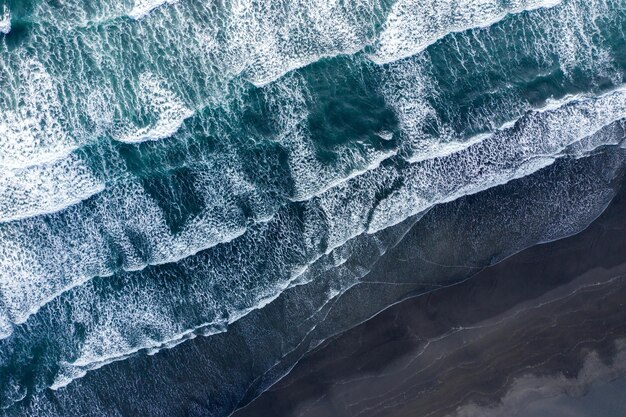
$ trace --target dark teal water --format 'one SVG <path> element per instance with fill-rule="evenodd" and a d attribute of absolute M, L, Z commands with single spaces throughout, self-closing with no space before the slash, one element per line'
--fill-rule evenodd
<path fill-rule="evenodd" d="M 92 414 L 225 415 L 280 377 L 298 357 L 326 337 L 357 323 L 410 291 L 426 291 L 449 281 L 437 273 L 377 301 L 340 296 L 367 277 L 369 268 L 433 207 L 521 180 L 545 185 L 544 196 L 555 203 L 549 224 L 527 220 L 525 230 L 494 243 L 494 236 L 478 235 L 472 245 L 486 247 L 476 262 L 483 264 L 520 248 L 579 231 L 604 209 L 621 174 L 626 94 L 622 84 L 626 67 L 626 5 L 625 1 L 449 0 L 435 6 L 431 0 L 364 1 L 146 1 L 15 1 L 0 4 L 0 135 L 0 406 L 6 415 L 69 415 L 73 406 Z M 126 390 L 162 378 L 176 391 L 200 379 L 207 390 L 175 410 L 157 402 L 129 405 Z M 324 312 L 336 304 L 346 313 L 326 322 Z M 187 369 L 192 361 L 204 361 L 200 377 Z M 528 189 L 508 184 L 507 192 L 523 197 Z M 185 365 L 185 379 L 171 370 L 177 362 Z M 525 216 L 509 214 L 494 229 Z M 116 381 L 106 395 L 101 390 Z"/>

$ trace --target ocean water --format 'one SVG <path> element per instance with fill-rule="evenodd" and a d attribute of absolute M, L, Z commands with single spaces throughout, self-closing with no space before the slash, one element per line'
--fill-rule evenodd
<path fill-rule="evenodd" d="M 425 268 L 417 281 L 394 271 L 384 256 L 410 233 L 423 233 L 420 257 L 440 257 L 442 263 L 483 267 L 533 244 L 572 235 L 583 229 L 607 207 L 623 174 L 626 119 L 626 2 L 622 0 L 220 0 L 1 0 L 0 5 L 0 415 L 228 415 L 277 381 L 306 353 L 327 338 L 359 323 L 397 300 L 465 280 L 467 274 Z M 371 270 L 388 264 L 387 285 Z M 464 231 L 463 238 L 437 234 L 448 227 Z"/>

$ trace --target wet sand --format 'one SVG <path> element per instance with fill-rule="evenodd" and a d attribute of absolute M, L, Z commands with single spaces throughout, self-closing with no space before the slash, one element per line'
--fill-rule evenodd
<path fill-rule="evenodd" d="M 303 358 L 286 377 L 234 415 L 238 417 L 251 416 L 479 416 L 498 415 L 623 417 L 626 412 L 626 396 L 620 388 L 626 386 L 626 265 L 626 191 L 623 187 L 608 209 L 586 230 L 572 237 L 532 247 L 480 272 L 465 282 L 396 304 L 364 323 L 326 342 Z M 403 274 L 411 272 L 411 259 L 396 257 L 381 265 L 382 270 L 395 263 Z"/>

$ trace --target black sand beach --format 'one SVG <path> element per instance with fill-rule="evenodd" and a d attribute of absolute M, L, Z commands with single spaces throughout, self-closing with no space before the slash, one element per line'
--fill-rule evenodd
<path fill-rule="evenodd" d="M 622 417 L 626 409 L 626 396 L 623 389 L 626 385 L 626 309 L 624 305 L 626 298 L 626 220 L 626 191 L 623 186 L 607 210 L 582 233 L 560 240 L 532 247 L 480 272 L 465 282 L 396 304 L 370 320 L 326 342 L 299 362 L 290 374 L 234 416 L 445 416 L 558 416 Z M 410 260 L 395 257 L 394 262 L 410 264 Z"/>

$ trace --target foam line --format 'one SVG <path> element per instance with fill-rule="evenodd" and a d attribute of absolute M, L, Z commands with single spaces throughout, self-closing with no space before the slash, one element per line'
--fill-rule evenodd
<path fill-rule="evenodd" d="M 534 9 L 552 7 L 560 4 L 561 0 L 516 0 L 505 6 L 500 1 L 492 0 L 446 0 L 434 2 L 429 0 L 401 0 L 395 3 L 375 44 L 374 51 L 368 55 L 371 60 L 379 64 L 390 63 L 420 53 L 433 43 L 451 33 L 464 31 L 470 29 L 491 26 L 504 18 L 509 14 L 514 14 Z"/>
<path fill-rule="evenodd" d="M 151 125 L 140 128 L 127 127 L 123 132 L 119 133 L 115 138 L 119 141 L 129 143 L 138 143 L 148 141 L 154 141 L 170 137 L 177 132 L 185 120 L 193 116 L 194 112 L 185 106 L 181 99 L 174 93 L 168 89 L 164 82 L 152 74 L 145 73 L 140 76 L 138 96 L 149 112 L 156 114 L 157 120 Z"/>
<path fill-rule="evenodd" d="M 22 168 L 52 162 L 65 158 L 78 147 L 78 143 L 67 131 L 61 122 L 65 117 L 55 82 L 42 64 L 37 59 L 28 59 L 20 62 L 18 74 L 19 86 L 15 88 L 14 95 L 23 102 L 17 108 L 0 108 L 0 166 L 8 168 Z"/>
<path fill-rule="evenodd" d="M 13 221 L 56 212 L 87 199 L 105 189 L 105 184 L 94 175 L 81 159 L 74 155 L 50 164 L 33 166 L 26 168 L 0 171 L 0 223 Z"/>
<path fill-rule="evenodd" d="M 176 4 L 179 0 L 135 0 L 135 4 L 131 10 L 128 14 L 129 17 L 136 20 L 140 20 L 146 17 L 149 13 L 158 8 L 164 5 L 171 5 Z"/>
<path fill-rule="evenodd" d="M 233 197 L 246 195 L 254 199 L 255 189 L 237 177 L 238 173 L 216 168 L 211 171 L 196 173 L 194 188 L 206 200 L 203 210 L 187 222 L 182 230 L 173 233 L 168 226 L 163 211 L 136 181 L 127 181 L 112 185 L 94 198 L 92 211 L 78 204 L 46 219 L 37 217 L 18 222 L 5 224 L 0 229 L 0 302 L 4 303 L 10 321 L 17 325 L 23 323 L 45 305 L 63 293 L 85 283 L 95 276 L 109 276 L 118 271 L 112 262 L 122 254 L 124 261 L 120 268 L 127 271 L 141 271 L 149 265 L 175 263 L 218 244 L 228 242 L 244 234 L 247 229 L 246 219 Z M 41 178 L 41 167 L 37 167 L 28 177 L 22 178 L 25 198 L 37 196 L 28 192 L 32 177 Z M 139 233 L 150 248 L 150 256 L 142 255 L 132 240 Z M 74 178 L 69 176 L 67 192 L 75 192 L 78 186 L 70 181 Z M 59 194 L 40 188 L 38 193 L 52 195 L 46 198 L 58 198 Z M 8 190 L 16 194 L 15 178 L 10 178 Z M 109 242 L 111 238 L 122 253 L 112 253 Z M 16 208 L 14 199 L 5 199 L 16 213 L 23 214 Z M 272 217 L 260 217 L 253 219 L 259 223 L 268 222 Z M 38 198 L 31 204 L 44 204 Z"/>
<path fill-rule="evenodd" d="M 499 185 L 530 174 L 550 164 L 569 147 L 595 134 L 605 127 L 626 117 L 626 88 L 622 87 L 596 98 L 569 97 L 562 101 L 559 108 L 554 105 L 541 111 L 532 111 L 516 123 L 513 127 L 496 132 L 488 138 L 458 153 L 412 165 L 405 175 L 407 179 L 405 186 L 380 202 L 374 211 L 367 231 L 372 233 L 390 226 L 434 203 L 443 203 Z"/>
<path fill-rule="evenodd" d="M 3 6 L 3 11 L 1 15 L 0 16 L 0 33 L 5 34 L 5 35 L 10 33 L 11 29 L 11 17 L 10 10 L 7 5 Z"/>
<path fill-rule="evenodd" d="M 368 0 L 361 2 L 360 7 L 354 7 L 355 4 L 324 0 L 312 0 L 304 2 L 277 1 L 259 2 L 233 1 L 228 12 L 228 24 L 226 41 L 223 46 L 229 59 L 233 61 L 248 80 L 258 87 L 271 83 L 291 71 L 306 66 L 325 58 L 334 57 L 341 54 L 355 54 L 373 39 L 375 25 L 380 18 L 381 11 L 377 0 Z"/>

